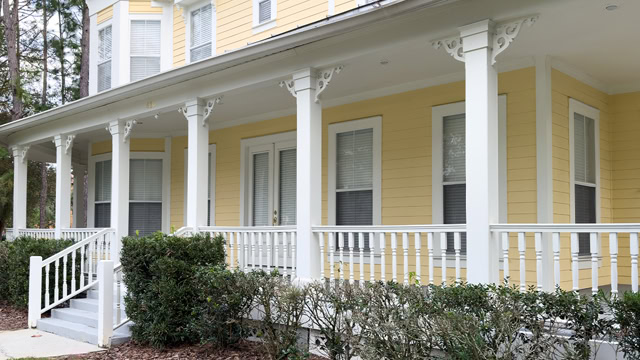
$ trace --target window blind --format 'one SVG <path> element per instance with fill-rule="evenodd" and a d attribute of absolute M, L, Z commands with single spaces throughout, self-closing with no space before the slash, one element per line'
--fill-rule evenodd
<path fill-rule="evenodd" d="M 191 15 L 190 57 L 191 63 L 212 56 L 212 35 L 213 34 L 212 27 L 212 8 L 211 4 L 209 4 L 192 12 Z"/>
<path fill-rule="evenodd" d="M 579 185 L 575 185 L 575 223 L 596 223 L 596 208 L 595 187 Z M 581 233 L 579 236 L 579 253 L 582 255 L 590 254 L 590 233 Z"/>
<path fill-rule="evenodd" d="M 574 112 L 574 159 L 575 181 L 586 183 L 595 184 L 595 120 Z"/>
<path fill-rule="evenodd" d="M 296 225 L 296 149 L 279 150 L 279 212 L 278 217 L 279 221 L 279 225 Z"/>
<path fill-rule="evenodd" d="M 140 236 L 145 236 L 161 230 L 162 226 L 162 203 L 129 203 L 129 235 L 132 236 L 136 235 L 136 230 Z"/>
<path fill-rule="evenodd" d="M 444 202 L 443 211 L 444 224 L 462 224 L 466 223 L 466 184 L 454 184 L 452 185 L 444 185 L 443 190 L 443 200 Z M 455 251 L 454 233 L 447 233 L 447 253 L 454 253 Z M 461 233 L 461 253 L 466 255 L 466 233 Z"/>
<path fill-rule="evenodd" d="M 94 207 L 95 209 L 94 226 L 98 228 L 103 227 L 110 227 L 110 210 L 112 173 L 111 160 L 106 160 L 104 161 L 96 162 L 95 167 L 95 203 Z"/>
<path fill-rule="evenodd" d="M 160 72 L 161 22 L 156 20 L 131 20 L 131 32 L 130 51 L 131 56 L 130 63 L 130 76 L 132 82 L 155 74 Z"/>
<path fill-rule="evenodd" d="M 271 215 L 269 209 L 269 203 L 268 199 L 269 189 L 269 153 L 258 153 L 253 155 L 253 184 L 252 207 L 252 218 L 253 226 L 271 226 Z"/>
<path fill-rule="evenodd" d="M 96 203 L 95 206 L 95 211 L 94 226 L 97 228 L 105 228 L 110 227 L 110 209 L 111 203 Z"/>
<path fill-rule="evenodd" d="M 259 23 L 262 23 L 271 20 L 271 0 L 265 0 L 259 2 Z"/>
<path fill-rule="evenodd" d="M 443 182 L 462 182 L 466 181 L 465 145 L 466 138 L 465 135 L 465 114 L 443 117 Z"/>
<path fill-rule="evenodd" d="M 98 46 L 98 66 L 97 70 L 98 92 L 109 89 L 111 86 L 111 69 L 112 47 L 112 30 L 111 26 L 107 26 L 99 31 L 98 38 L 99 41 Z"/>
<path fill-rule="evenodd" d="M 131 159 L 130 164 L 129 193 L 130 193 L 129 216 L 129 234 L 134 235 L 137 231 L 142 235 L 146 235 L 162 229 L 162 160 L 156 159 Z"/>

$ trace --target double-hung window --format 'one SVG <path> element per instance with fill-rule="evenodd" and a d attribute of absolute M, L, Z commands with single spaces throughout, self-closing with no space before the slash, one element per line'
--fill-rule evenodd
<path fill-rule="evenodd" d="M 372 118 L 343 123 L 330 126 L 330 161 L 329 180 L 330 202 L 330 221 L 336 225 L 372 225 L 380 223 L 380 174 L 381 118 Z M 359 239 L 354 239 L 356 248 L 363 246 L 366 252 L 374 248 L 374 244 L 371 244 L 368 234 L 364 234 L 364 244 L 359 244 Z"/>
<path fill-rule="evenodd" d="M 157 20 L 131 20 L 130 63 L 130 77 L 131 81 L 136 81 L 160 72 L 161 42 L 161 21 Z"/>
<path fill-rule="evenodd" d="M 277 0 L 253 0 L 253 29 L 254 33 L 258 33 L 272 28 L 276 25 L 274 20 L 276 19 L 277 4 Z"/>
<path fill-rule="evenodd" d="M 130 164 L 129 193 L 130 198 L 129 209 L 129 235 L 135 235 L 137 230 L 140 236 L 147 235 L 162 230 L 162 183 L 163 175 L 161 159 L 131 159 Z"/>
<path fill-rule="evenodd" d="M 212 56 L 213 20 L 212 7 L 211 3 L 192 11 L 190 17 L 190 61 L 193 62 Z"/>
<path fill-rule="evenodd" d="M 98 35 L 98 48 L 97 83 L 98 81 L 97 88 L 98 92 L 100 92 L 111 88 L 111 70 L 112 48 L 112 27 L 109 25 L 99 30 Z"/>
<path fill-rule="evenodd" d="M 572 149 L 572 158 L 574 205 L 574 223 L 597 223 L 597 195 L 598 184 L 597 137 L 598 111 L 572 99 L 571 100 L 571 120 L 573 125 L 572 138 L 573 142 Z M 590 255 L 590 234 L 582 232 L 579 236 L 579 255 Z"/>
<path fill-rule="evenodd" d="M 111 194 L 112 170 L 112 160 L 106 160 L 104 161 L 99 161 L 95 163 L 95 199 L 94 204 L 95 208 L 94 217 L 94 227 L 99 228 L 105 228 L 110 227 Z"/>
<path fill-rule="evenodd" d="M 466 223 L 466 165 L 465 156 L 466 152 L 465 113 L 453 115 L 443 117 L 442 128 L 443 146 L 442 153 L 443 169 L 442 173 L 443 195 L 443 218 L 444 224 L 462 224 Z M 454 252 L 454 237 L 452 233 L 447 233 L 447 252 Z M 466 232 L 461 235 L 461 253 L 466 254 Z"/>

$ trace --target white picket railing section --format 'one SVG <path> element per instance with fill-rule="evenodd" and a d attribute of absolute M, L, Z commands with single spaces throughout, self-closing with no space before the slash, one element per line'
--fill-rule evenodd
<path fill-rule="evenodd" d="M 7 241 L 13 241 L 15 238 L 14 233 L 14 229 L 12 228 L 5 228 L 5 236 Z"/>
<path fill-rule="evenodd" d="M 426 249 L 428 268 L 428 284 L 435 284 L 435 266 L 438 261 L 441 271 L 441 282 L 446 283 L 449 259 L 453 258 L 455 270 L 455 282 L 463 281 L 461 267 L 462 258 L 461 235 L 466 232 L 466 224 L 455 225 L 416 225 L 394 226 L 314 226 L 313 230 L 319 242 L 320 250 L 321 278 L 345 280 L 347 273 L 349 282 L 383 280 L 401 281 L 405 284 L 415 281 L 422 284 L 422 268 L 421 259 Z M 447 234 L 453 234 L 454 242 L 454 252 L 447 251 Z M 387 262 L 390 257 L 391 263 L 391 279 L 387 278 Z M 398 280 L 399 267 L 398 258 L 402 258 L 402 279 Z M 369 264 L 369 275 L 365 274 L 365 264 Z M 423 248 L 422 242 L 426 237 L 427 247 Z M 356 280 L 355 271 L 357 266 L 359 276 Z M 325 264 L 328 259 L 328 272 Z M 370 246 L 366 247 L 367 239 Z"/>
<path fill-rule="evenodd" d="M 123 281 L 123 272 L 122 265 L 120 264 L 113 269 L 113 275 L 115 283 L 115 292 L 114 296 L 115 302 L 115 306 L 113 306 L 115 312 L 115 320 L 113 328 L 114 332 L 116 330 L 128 322 L 129 322 L 129 318 L 126 315 L 123 302 L 124 297 L 126 293 L 126 289 L 125 285 Z"/>
<path fill-rule="evenodd" d="M 225 238 L 228 248 L 228 260 L 231 267 L 246 272 L 256 270 L 272 271 L 277 268 L 280 273 L 288 276 L 295 277 L 296 265 L 296 226 L 256 227 L 216 227 L 198 227 L 198 233 L 207 233 L 213 236 L 221 235 Z M 182 228 L 180 234 L 189 234 L 193 233 L 192 229 Z"/>
<path fill-rule="evenodd" d="M 561 282 L 561 247 L 562 235 L 569 235 L 571 260 L 571 278 L 573 290 L 579 290 L 580 261 L 590 262 L 591 274 L 591 288 L 593 293 L 597 292 L 599 287 L 599 274 L 600 260 L 605 249 L 601 249 L 601 238 L 604 234 L 608 234 L 609 244 L 608 254 L 610 259 L 610 277 L 611 293 L 618 294 L 618 264 L 620 235 L 628 236 L 631 273 L 631 285 L 634 292 L 638 292 L 638 233 L 640 233 L 640 224 L 501 224 L 491 226 L 491 230 L 500 236 L 504 274 L 505 279 L 509 279 L 511 275 L 509 267 L 510 251 L 510 234 L 517 234 L 518 244 L 519 274 L 520 287 L 523 292 L 526 288 L 526 264 L 527 234 L 534 234 L 536 270 L 536 284 L 538 289 L 542 290 L 545 277 L 549 276 L 548 271 L 553 271 L 553 284 L 557 287 Z M 543 242 L 545 238 L 542 234 L 551 234 L 551 247 L 553 255 L 553 268 L 544 268 L 543 251 Z M 590 242 L 590 253 L 586 258 L 579 255 L 579 237 L 580 233 L 588 233 Z"/>
<path fill-rule="evenodd" d="M 69 228 L 67 229 L 62 229 L 61 234 L 63 239 L 71 239 L 77 242 L 82 241 L 91 236 L 104 229 L 102 228 Z"/>
<path fill-rule="evenodd" d="M 18 229 L 18 236 L 23 237 L 29 237 L 41 239 L 55 239 L 55 230 L 53 229 Z"/>

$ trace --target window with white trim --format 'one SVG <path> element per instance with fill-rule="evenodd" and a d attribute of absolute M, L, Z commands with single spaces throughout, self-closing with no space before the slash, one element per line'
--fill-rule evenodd
<path fill-rule="evenodd" d="M 381 139 L 380 130 L 381 118 L 376 118 L 359 120 L 330 126 L 330 168 L 329 172 L 330 182 L 330 197 L 331 217 L 330 221 L 336 225 L 370 225 L 379 224 L 380 220 L 380 155 Z M 368 234 L 364 234 L 364 248 L 366 252 L 373 248 L 369 241 Z M 357 237 L 354 244 L 359 248 Z"/>
<path fill-rule="evenodd" d="M 130 32 L 131 39 L 130 44 L 130 77 L 131 81 L 136 81 L 158 73 L 160 72 L 161 44 L 161 20 L 132 20 Z"/>
<path fill-rule="evenodd" d="M 572 151 L 573 188 L 574 197 L 573 201 L 574 219 L 574 223 L 597 223 L 597 208 L 598 204 L 597 193 L 598 186 L 597 177 L 598 172 L 597 151 L 597 114 L 595 109 L 590 109 L 583 104 L 579 104 L 573 100 L 571 119 L 573 124 L 573 131 L 572 136 L 573 142 Z M 579 236 L 579 255 L 590 255 L 590 234 L 582 232 Z"/>
<path fill-rule="evenodd" d="M 97 77 L 98 82 L 97 87 L 98 92 L 100 92 L 111 88 L 111 74 L 112 44 L 112 26 L 110 25 L 99 30 L 98 35 L 98 48 Z"/>
<path fill-rule="evenodd" d="M 277 0 L 253 0 L 253 32 L 258 33 L 275 27 L 275 23 L 277 7 Z"/>
<path fill-rule="evenodd" d="M 130 166 L 129 189 L 130 200 L 129 205 L 129 235 L 134 235 L 138 232 L 140 236 L 148 235 L 154 232 L 162 230 L 162 181 L 163 175 L 161 159 L 130 159 Z"/>
<path fill-rule="evenodd" d="M 111 194 L 112 170 L 112 160 L 106 160 L 104 161 L 99 161 L 95 163 L 95 195 L 94 206 L 95 210 L 94 215 L 94 227 L 99 228 L 106 228 L 110 227 Z"/>
<path fill-rule="evenodd" d="M 190 61 L 193 62 L 201 60 L 210 57 L 212 54 L 213 22 L 213 8 L 211 4 L 208 4 L 192 11 L 190 17 Z"/>
<path fill-rule="evenodd" d="M 273 0 L 262 0 L 258 2 L 258 19 L 259 23 L 263 23 L 271 20 L 272 19 L 271 10 L 271 1 Z"/>

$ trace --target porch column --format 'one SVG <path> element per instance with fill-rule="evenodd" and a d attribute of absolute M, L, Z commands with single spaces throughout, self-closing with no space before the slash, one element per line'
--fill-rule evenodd
<path fill-rule="evenodd" d="M 73 228 L 81 228 L 86 227 L 86 223 L 85 219 L 86 213 L 86 205 L 84 196 L 85 188 L 85 179 L 86 165 L 74 165 L 73 168 L 74 177 L 73 196 Z"/>
<path fill-rule="evenodd" d="M 27 197 L 27 161 L 26 156 L 29 146 L 15 146 L 12 148 L 14 164 L 14 177 L 13 200 L 13 224 L 14 238 L 18 237 L 18 229 L 22 228 L 26 228 L 26 223 L 27 213 L 26 209 Z"/>
<path fill-rule="evenodd" d="M 316 70 L 310 68 L 299 71 L 293 75 L 295 94 L 297 101 L 297 178 L 296 206 L 297 234 L 296 266 L 297 278 L 304 281 L 318 279 L 320 275 L 320 264 L 319 260 L 320 248 L 312 232 L 312 225 L 321 225 L 321 208 L 322 124 L 322 106 L 316 95 L 317 91 Z"/>
<path fill-rule="evenodd" d="M 109 123 L 108 129 L 112 136 L 112 177 L 110 227 L 115 229 L 115 244 L 112 244 L 112 259 L 115 263 L 119 263 L 119 254 L 123 237 L 128 236 L 129 228 L 129 180 L 130 158 L 130 144 L 128 140 L 132 128 L 135 124 L 134 120 L 123 122 L 115 120 Z"/>
<path fill-rule="evenodd" d="M 58 135 L 54 137 L 54 143 L 56 147 L 56 188 L 55 223 L 55 238 L 61 238 L 63 228 L 70 228 L 71 224 L 71 158 L 74 135 Z"/>
<path fill-rule="evenodd" d="M 208 179 L 208 165 L 209 125 L 206 119 L 205 113 L 210 114 L 211 109 L 207 110 L 204 100 L 197 98 L 186 103 L 182 111 L 186 118 L 188 123 L 188 163 L 187 186 L 187 215 L 186 226 L 191 227 L 195 229 L 200 226 L 206 226 L 207 222 L 207 205 L 208 191 L 207 187 Z"/>
<path fill-rule="evenodd" d="M 499 221 L 498 200 L 499 196 L 498 187 L 498 105 L 497 72 L 492 63 L 492 46 L 494 27 L 492 20 L 484 20 L 460 28 L 465 63 L 466 133 L 474 135 L 466 137 L 466 193 L 467 243 L 467 273 L 469 283 L 493 283 L 498 281 L 499 273 L 499 249 L 497 239 L 492 237 L 489 226 Z"/>

